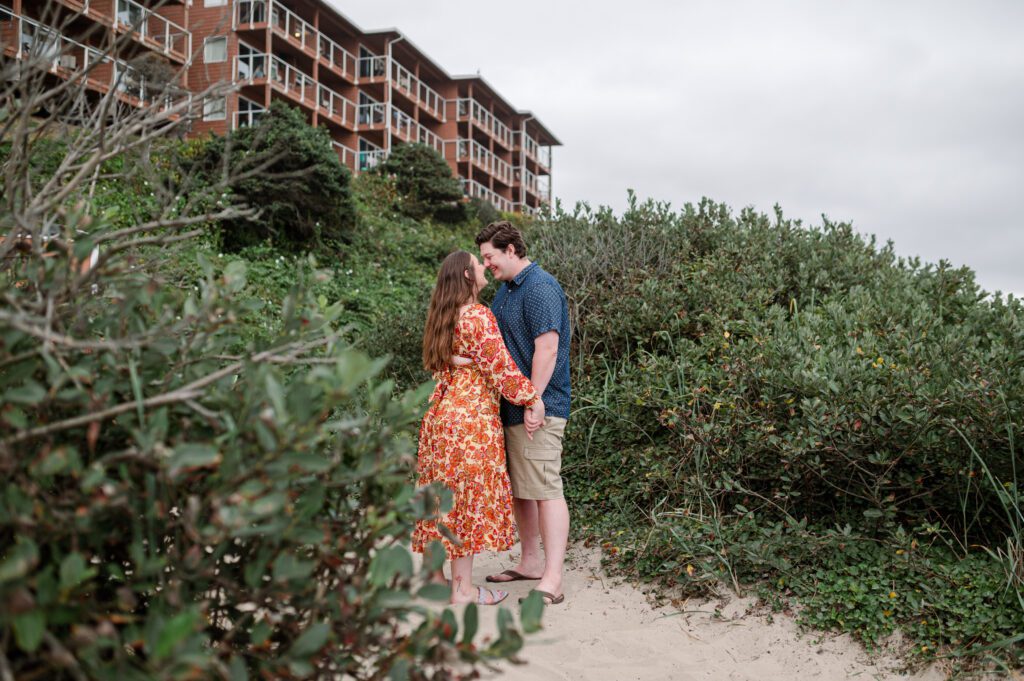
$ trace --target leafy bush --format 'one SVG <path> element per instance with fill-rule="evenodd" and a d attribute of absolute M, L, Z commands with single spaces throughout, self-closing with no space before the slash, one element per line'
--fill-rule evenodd
<path fill-rule="evenodd" d="M 339 161 L 326 130 L 309 126 L 299 110 L 275 101 L 255 126 L 242 126 L 226 135 L 208 138 L 194 165 L 207 177 L 218 177 L 225 173 L 234 178 L 230 185 L 230 199 L 260 210 L 256 218 L 223 220 L 219 227 L 225 250 L 234 251 L 269 239 L 278 247 L 295 250 L 307 250 L 324 242 L 339 242 L 348 239 L 355 224 L 355 213 L 349 186 L 350 172 Z"/>
<path fill-rule="evenodd" d="M 437 151 L 425 144 L 402 144 L 394 148 L 383 163 L 378 166 L 378 173 L 395 177 L 395 186 L 400 197 L 399 206 L 402 213 L 415 219 L 433 218 L 441 222 L 452 224 L 463 222 L 466 218 L 466 214 L 462 191 L 458 179 L 454 176 L 448 163 Z"/>
<path fill-rule="evenodd" d="M 324 307 L 302 292 L 302 281 L 282 303 L 280 335 L 236 355 L 236 321 L 254 303 L 244 297 L 244 268 L 233 262 L 219 278 L 207 262 L 199 292 L 177 289 L 114 261 L 91 276 L 100 293 L 74 288 L 68 258 L 23 261 L 4 276 L 12 312 L 0 318 L 2 418 L 10 430 L 0 441 L 0 467 L 5 473 L 0 494 L 0 602 L 5 656 L 16 676 L 193 679 L 196 674 L 298 678 L 329 671 L 361 678 L 386 672 L 417 679 L 447 668 L 444 648 L 476 660 L 469 642 L 456 644 L 451 612 L 440 615 L 410 600 L 415 596 L 445 599 L 446 589 L 424 586 L 405 545 L 415 519 L 438 511 L 431 492 L 415 492 L 408 479 L 415 452 L 415 429 L 426 395 L 423 389 L 393 399 L 391 385 L 379 377 L 384 364 L 345 346 L 335 325 L 340 307 Z M 506 620 L 491 655 L 515 650 L 521 641 Z M 41 295 L 55 303 L 46 327 L 29 312 Z M 406 631 L 394 627 L 402 619 L 421 624 Z"/>
<path fill-rule="evenodd" d="M 110 106 L 77 131 L 62 150 L 46 143 L 63 117 L 90 111 L 98 102 L 83 89 L 48 90 L 50 59 L 17 64 L 22 78 L 0 78 L 0 110 L 49 111 L 42 123 L 26 115 L 4 119 L 3 177 L 16 179 L 0 214 L 0 472 L 0 676 L 21 679 L 370 678 L 451 679 L 455 659 L 471 668 L 482 658 L 512 655 L 523 643 L 506 610 L 498 611 L 499 637 L 484 649 L 475 646 L 477 608 L 467 607 L 462 635 L 451 609 L 438 612 L 423 600 L 446 600 L 447 588 L 425 583 L 430 561 L 416 574 L 407 545 L 414 521 L 446 509 L 444 490 L 415 490 L 411 483 L 416 427 L 428 386 L 399 394 L 382 374 L 386 361 L 372 358 L 345 342 L 344 306 L 329 302 L 321 289 L 333 280 L 297 258 L 270 261 L 264 246 L 250 250 L 260 282 L 247 282 L 243 259 L 204 257 L 209 245 L 190 242 L 220 219 L 238 225 L 251 215 L 230 192 L 260 187 L 261 164 L 277 162 L 257 152 L 288 140 L 324 163 L 321 133 L 291 129 L 287 111 L 252 133 L 254 145 L 164 142 L 198 114 L 185 102 L 141 108 Z M 285 225 L 284 188 L 304 174 L 301 162 L 291 159 L 270 187 L 270 217 Z M 346 175 L 322 166 L 302 184 L 336 192 Z M 524 628 L 536 628 L 541 604 L 536 599 L 524 612 Z M 203 162 L 221 144 L 217 172 Z M 311 211 L 296 218 L 308 234 Z M 328 200 L 335 214 L 348 209 Z M 252 329 L 261 314 L 270 323 Z"/>
<path fill-rule="evenodd" d="M 856 543 L 895 542 L 902 531 L 942 541 L 945 554 L 930 552 L 925 572 L 965 560 L 986 585 L 1004 580 L 1009 594 L 986 593 L 984 604 L 1000 612 L 999 623 L 969 634 L 957 624 L 928 632 L 922 646 L 993 643 L 1024 624 L 1019 464 L 1024 371 L 1024 311 L 1017 299 L 985 298 L 969 270 L 897 258 L 890 244 L 880 249 L 845 225 L 828 222 L 811 230 L 776 213 L 772 218 L 745 209 L 738 216 L 709 200 L 673 213 L 666 204 L 633 202 L 621 217 L 583 207 L 534 226 L 526 237 L 537 260 L 559 278 L 569 297 L 573 323 L 574 412 L 568 437 L 567 489 L 577 517 L 642 574 L 703 591 L 722 579 L 741 590 L 748 581 L 803 573 L 804 587 L 791 593 L 824 607 L 820 594 L 846 580 L 825 555 Z M 956 590 L 929 584 L 917 573 L 918 585 L 937 612 L 922 619 L 957 619 Z M 864 629 L 862 612 L 841 617 L 866 640 L 876 640 L 885 628 Z M 865 558 L 877 574 L 889 574 L 888 559 L 868 551 Z M 901 621 L 909 626 L 923 611 L 911 609 Z M 846 539 L 828 535 L 836 526 L 849 528 Z"/>

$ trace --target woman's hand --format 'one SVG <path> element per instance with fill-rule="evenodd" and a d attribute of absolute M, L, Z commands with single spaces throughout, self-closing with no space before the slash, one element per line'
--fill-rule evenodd
<path fill-rule="evenodd" d="M 542 427 L 544 423 L 545 413 L 545 407 L 542 399 L 537 399 L 533 405 L 525 410 L 524 417 L 524 425 L 528 438 L 532 440 L 533 433 Z"/>

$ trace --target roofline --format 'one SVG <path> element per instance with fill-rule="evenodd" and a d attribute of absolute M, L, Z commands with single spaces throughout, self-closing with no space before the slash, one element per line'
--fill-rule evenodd
<path fill-rule="evenodd" d="M 486 80 L 480 75 L 452 75 L 444 68 L 438 64 L 403 32 L 394 27 L 369 30 L 365 30 L 343 13 L 329 0 L 323 0 L 323 4 L 327 7 L 341 19 L 362 34 L 369 36 L 375 36 L 391 34 L 396 36 L 415 50 L 420 56 L 445 77 L 453 81 L 465 81 L 474 80 L 482 83 L 515 114 L 528 117 L 528 119 L 534 121 L 552 141 L 551 146 L 562 146 L 562 144 L 546 125 L 529 110 L 517 109 Z"/>
<path fill-rule="evenodd" d="M 517 109 L 484 78 L 479 75 L 473 74 L 465 75 L 467 74 L 451 76 L 452 80 L 473 81 L 478 81 L 486 86 L 494 95 L 508 106 L 515 114 L 526 117 L 530 120 L 534 121 L 552 141 L 550 146 L 562 146 L 562 144 L 546 125 L 530 110 Z"/>

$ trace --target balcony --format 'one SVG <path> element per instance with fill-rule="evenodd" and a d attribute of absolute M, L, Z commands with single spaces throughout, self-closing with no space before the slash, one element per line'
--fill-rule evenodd
<path fill-rule="evenodd" d="M 387 156 L 387 152 L 381 148 L 369 145 L 372 148 L 361 150 L 358 154 L 357 172 L 366 172 L 380 165 Z"/>
<path fill-rule="evenodd" d="M 420 124 L 417 131 L 417 142 L 428 146 L 436 150 L 439 154 L 444 155 L 444 143 L 443 139 Z"/>
<path fill-rule="evenodd" d="M 318 87 L 318 111 L 323 115 L 345 127 L 356 130 L 356 114 L 357 108 L 355 103 L 329 88 L 321 84 Z"/>
<path fill-rule="evenodd" d="M 542 147 L 531 137 L 524 133 L 516 133 L 516 147 L 525 151 L 527 156 L 546 169 L 549 169 L 551 164 L 551 151 L 550 147 Z"/>
<path fill-rule="evenodd" d="M 399 109 L 392 107 L 392 123 L 391 125 L 393 133 L 401 139 L 407 142 L 411 142 L 416 141 L 418 123 L 407 114 Z"/>
<path fill-rule="evenodd" d="M 490 112 L 472 98 L 458 98 L 457 103 L 457 117 L 459 121 L 469 121 L 473 122 L 505 148 L 511 150 L 513 146 L 513 134 L 511 129 L 500 121 Z"/>
<path fill-rule="evenodd" d="M 4 24 L 1 36 L 4 53 L 18 59 L 36 58 L 42 60 L 50 72 L 67 80 L 84 80 L 89 89 L 104 94 L 113 91 L 118 98 L 134 106 L 158 105 L 162 110 L 184 101 L 191 101 L 191 93 L 176 96 L 167 92 L 167 85 L 153 87 L 140 72 L 122 61 L 105 54 L 99 50 L 64 36 L 54 29 L 15 13 L 7 7 L 0 6 L 0 24 Z"/>
<path fill-rule="evenodd" d="M 358 118 L 357 118 L 359 129 L 364 129 L 375 130 L 384 129 L 386 122 L 386 109 L 385 105 L 363 94 L 358 109 Z"/>
<path fill-rule="evenodd" d="M 460 182 L 464 194 L 470 197 L 477 198 L 488 201 L 498 210 L 504 212 L 512 212 L 513 208 L 512 202 L 505 198 L 497 194 L 481 184 L 473 180 L 462 178 Z"/>
<path fill-rule="evenodd" d="M 136 39 L 148 47 L 168 57 L 184 63 L 191 56 L 192 44 L 191 33 L 183 27 L 133 0 L 117 0 L 117 7 L 115 29 L 131 31 Z"/>
<path fill-rule="evenodd" d="M 408 70 L 392 59 L 392 69 L 391 78 L 393 87 L 412 101 L 420 106 L 435 119 L 442 122 L 446 120 L 444 110 L 444 99 L 435 91 L 425 84 Z"/>
<path fill-rule="evenodd" d="M 282 4 L 271 0 L 236 0 L 233 21 L 235 30 L 264 30 L 271 28 L 275 34 L 282 37 L 290 44 L 309 55 L 314 56 L 333 71 L 352 83 L 356 82 L 356 59 L 353 55 Z"/>
<path fill-rule="evenodd" d="M 319 47 L 318 57 L 321 62 L 350 82 L 356 83 L 356 65 L 357 61 L 354 55 L 343 48 L 339 44 L 320 33 L 318 43 Z"/>
<path fill-rule="evenodd" d="M 459 138 L 456 142 L 456 161 L 467 161 L 490 174 L 496 179 L 506 185 L 511 185 L 513 175 L 512 166 L 498 157 L 474 140 L 463 138 Z"/>
<path fill-rule="evenodd" d="M 384 56 L 369 55 L 360 57 L 358 61 L 359 67 L 359 82 L 382 82 L 387 78 L 386 59 Z"/>
<path fill-rule="evenodd" d="M 358 157 L 358 153 L 354 150 L 336 141 L 332 140 L 332 144 L 342 164 L 352 170 L 355 170 Z"/>
<path fill-rule="evenodd" d="M 288 64 L 275 55 L 268 55 L 261 53 L 252 53 L 234 57 L 234 82 L 249 85 L 261 85 L 267 82 L 268 65 L 270 77 L 269 81 L 275 89 L 288 95 L 293 99 L 315 109 L 330 120 L 351 130 L 355 130 L 357 109 L 356 104 L 325 85 L 318 83 L 295 67 Z"/>
<path fill-rule="evenodd" d="M 313 108 L 318 108 L 317 85 L 312 78 L 275 55 L 268 55 L 260 53 L 234 56 L 234 71 L 236 83 L 257 85 L 269 82 L 272 88 L 285 94 L 295 101 Z M 269 66 L 269 78 L 266 70 Z"/>

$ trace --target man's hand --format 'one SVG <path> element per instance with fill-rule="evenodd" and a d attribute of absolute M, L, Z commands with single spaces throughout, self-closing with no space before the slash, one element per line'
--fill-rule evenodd
<path fill-rule="evenodd" d="M 545 415 L 545 407 L 543 401 L 538 399 L 534 406 L 527 409 L 524 414 L 524 426 L 529 439 L 533 440 L 533 433 L 543 426 Z"/>

